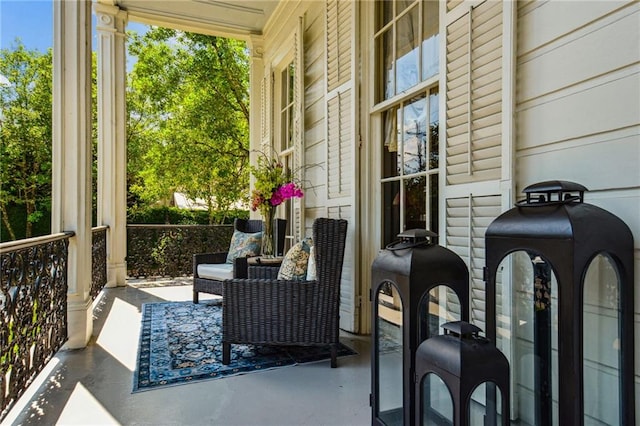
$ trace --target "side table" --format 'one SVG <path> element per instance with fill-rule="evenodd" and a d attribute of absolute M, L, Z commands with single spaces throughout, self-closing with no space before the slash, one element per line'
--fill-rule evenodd
<path fill-rule="evenodd" d="M 250 266 L 262 266 L 279 267 L 282 263 L 284 257 L 269 257 L 256 256 L 247 258 L 247 264 Z"/>
<path fill-rule="evenodd" d="M 251 257 L 247 259 L 248 269 L 248 277 L 256 279 L 276 279 L 284 257 L 265 257 L 257 256 L 255 257 Z"/>

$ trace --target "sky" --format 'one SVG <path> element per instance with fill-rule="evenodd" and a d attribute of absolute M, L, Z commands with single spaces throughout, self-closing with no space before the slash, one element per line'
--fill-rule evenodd
<path fill-rule="evenodd" d="M 15 45 L 15 38 L 19 38 L 28 50 L 38 50 L 44 53 L 49 47 L 53 47 L 53 0 L 0 0 L 0 48 L 10 48 Z M 134 30 L 140 33 L 144 32 L 147 26 L 132 22 L 127 24 L 127 30 Z M 95 15 L 92 14 L 93 27 L 95 28 Z M 92 42 L 95 50 L 95 34 Z"/>
<path fill-rule="evenodd" d="M 0 48 L 11 48 L 14 44 L 16 37 L 20 38 L 27 49 L 45 52 L 47 48 L 52 47 L 53 43 L 53 4 L 52 0 L 0 0 Z"/>

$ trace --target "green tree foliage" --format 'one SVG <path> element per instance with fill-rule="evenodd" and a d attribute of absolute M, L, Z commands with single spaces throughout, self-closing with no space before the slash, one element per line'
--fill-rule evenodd
<path fill-rule="evenodd" d="M 4 77 L 0 83 L 0 106 L 1 110 L 0 145 L 0 208 L 3 224 L 9 235 L 9 239 L 16 239 L 16 231 L 10 220 L 10 211 L 15 212 L 18 205 L 26 215 L 26 227 L 24 237 L 31 237 L 33 233 L 33 225 L 50 211 L 51 193 L 51 145 L 52 134 L 51 125 L 52 103 L 52 54 L 50 49 L 45 53 L 27 50 L 19 41 L 16 48 L 0 50 L 0 74 Z"/>
<path fill-rule="evenodd" d="M 213 211 L 229 212 L 234 203 L 247 198 L 249 145 L 248 75 L 249 65 L 244 43 L 240 41 L 157 28 L 153 28 L 142 36 L 130 33 L 129 54 L 138 58 L 129 76 L 127 103 L 129 116 L 128 129 L 128 179 L 130 191 L 143 203 L 150 204 L 160 201 L 167 204 L 175 191 L 184 192 L 188 197 L 209 200 L 210 222 L 220 221 Z"/>
<path fill-rule="evenodd" d="M 4 77 L 0 83 L 0 208 L 4 233 L 0 237 L 4 241 L 31 237 L 50 233 L 52 146 L 52 50 L 48 49 L 46 53 L 35 50 L 27 50 L 18 39 L 13 47 L 0 50 L 0 75 Z M 95 52 L 92 56 L 92 137 L 93 167 L 93 210 L 95 219 L 96 195 L 96 149 L 97 131 L 96 108 L 97 102 L 96 75 L 96 57 Z"/>
<path fill-rule="evenodd" d="M 130 74 L 127 98 L 129 115 L 128 126 L 128 178 L 131 206 L 138 197 L 149 205 L 161 200 L 168 200 L 175 190 L 185 192 L 189 197 L 210 200 L 209 221 L 219 223 L 238 213 L 231 206 L 248 195 L 248 60 L 244 44 L 237 41 L 154 28 L 143 36 L 132 36 L 129 46 L 130 54 L 137 57 L 136 65 Z M 52 51 L 43 52 L 27 50 L 18 39 L 11 49 L 0 49 L 0 211 L 3 241 L 50 233 L 52 121 Z M 97 118 L 96 109 L 96 57 L 94 52 L 92 73 L 93 209 L 95 219 Z"/>

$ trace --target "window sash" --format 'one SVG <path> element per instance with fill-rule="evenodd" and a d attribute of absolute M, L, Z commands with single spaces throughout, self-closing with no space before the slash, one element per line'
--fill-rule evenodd
<path fill-rule="evenodd" d="M 401 94 L 439 73 L 439 1 L 425 1 L 405 2 L 399 1 L 395 2 L 381 1 L 377 2 L 377 12 L 380 25 L 374 37 L 374 43 L 378 59 L 378 77 L 379 84 L 377 96 L 378 102 L 390 99 Z"/>

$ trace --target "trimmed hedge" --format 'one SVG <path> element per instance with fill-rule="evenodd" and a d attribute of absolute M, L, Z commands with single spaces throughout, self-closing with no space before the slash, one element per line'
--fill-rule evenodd
<path fill-rule="evenodd" d="M 127 223 L 134 224 L 200 224 L 205 225 L 209 224 L 209 212 L 202 210 L 187 210 L 174 207 L 160 206 L 158 207 L 152 207 L 132 208 L 128 209 Z M 249 210 L 230 210 L 226 212 L 214 211 L 214 223 L 219 224 L 232 224 L 235 218 L 249 218 Z"/>
<path fill-rule="evenodd" d="M 199 210 L 187 210 L 174 207 L 144 207 L 142 208 L 128 208 L 127 213 L 127 223 L 134 224 L 194 224 L 209 225 L 209 215 L 207 211 Z M 8 208 L 13 229 L 16 234 L 17 239 L 25 239 L 26 215 L 24 206 L 11 204 Z M 214 212 L 214 224 L 232 224 L 235 218 L 249 219 L 249 210 L 232 210 L 225 212 Z M 51 234 L 51 215 L 50 211 L 45 211 L 38 221 L 33 224 L 33 237 Z M 8 231 L 0 219 L 0 242 L 6 242 L 11 240 Z M 95 226 L 96 216 L 94 211 L 93 226 Z"/>

